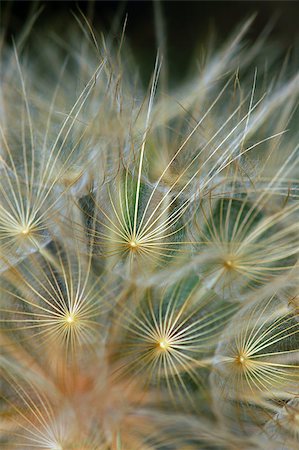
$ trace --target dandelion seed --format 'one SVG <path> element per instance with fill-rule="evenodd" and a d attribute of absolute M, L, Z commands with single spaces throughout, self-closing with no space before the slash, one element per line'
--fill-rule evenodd
<path fill-rule="evenodd" d="M 287 308 L 274 297 L 271 297 L 242 308 L 240 312 L 233 318 L 236 322 L 234 328 L 226 329 L 219 343 L 215 356 L 215 370 L 211 378 L 218 409 L 231 420 L 237 420 L 246 427 L 246 423 L 262 423 L 272 403 L 267 404 L 266 400 L 273 402 L 278 401 L 283 395 L 289 396 L 297 391 L 299 371 L 299 354 L 298 343 L 299 329 L 298 324 L 289 312 Z"/>
<path fill-rule="evenodd" d="M 78 353 L 80 346 L 91 346 L 94 341 L 101 338 L 102 319 L 110 308 L 107 299 L 106 287 L 107 279 L 102 283 L 100 278 L 93 277 L 91 270 L 91 259 L 86 259 L 79 253 L 72 254 L 67 250 L 57 246 L 56 253 L 48 255 L 48 259 L 34 256 L 17 270 L 13 268 L 3 274 L 0 292 L 2 293 L 3 299 L 1 310 L 1 316 L 2 329 L 19 334 L 22 339 L 29 340 L 34 347 L 39 346 L 44 347 L 44 355 L 48 353 L 47 346 L 51 345 L 56 347 L 56 352 L 66 351 L 67 358 L 74 358 Z M 114 293 L 117 288 L 117 281 L 114 287 Z M 18 288 L 14 287 L 17 281 Z"/>
<path fill-rule="evenodd" d="M 209 308 L 209 302 L 216 302 L 215 298 L 211 297 L 197 284 L 189 280 L 190 285 L 188 294 L 184 291 L 183 284 L 179 284 L 164 292 L 158 302 L 155 298 L 158 292 L 149 295 L 146 301 L 140 303 L 136 311 L 132 313 L 129 308 L 125 308 L 121 315 L 126 318 L 124 323 L 117 323 L 117 332 L 123 337 L 120 346 L 120 374 L 126 373 L 131 374 L 138 380 L 140 376 L 147 386 L 153 384 L 161 388 L 167 388 L 173 401 L 180 395 L 192 403 L 191 392 L 188 391 L 188 383 L 192 382 L 197 386 L 202 386 L 203 382 L 200 369 L 208 367 L 211 362 L 209 356 L 220 328 L 228 319 L 234 308 L 230 305 L 226 305 L 214 313 Z"/>

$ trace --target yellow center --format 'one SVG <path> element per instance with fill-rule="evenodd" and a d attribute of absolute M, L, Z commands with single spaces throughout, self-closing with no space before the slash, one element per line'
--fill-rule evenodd
<path fill-rule="evenodd" d="M 26 238 L 34 234 L 36 230 L 36 228 L 34 224 L 32 223 L 21 223 L 23 224 L 19 224 L 17 228 L 15 230 L 16 234 L 18 234 L 18 236 L 22 238 Z"/>
<path fill-rule="evenodd" d="M 26 226 L 26 227 L 22 229 L 20 233 L 25 236 L 29 235 L 30 231 L 31 231 L 29 226 Z"/>
<path fill-rule="evenodd" d="M 235 357 L 235 361 L 239 367 L 243 369 L 248 368 L 248 366 L 250 363 L 250 361 L 246 355 L 247 354 L 241 353 Z"/>
<path fill-rule="evenodd" d="M 227 269 L 232 269 L 234 268 L 234 264 L 232 260 L 228 260 L 224 261 L 224 267 Z"/>
<path fill-rule="evenodd" d="M 74 322 L 74 318 L 73 314 L 69 314 L 66 318 L 66 322 L 69 324 L 72 324 Z"/>
<path fill-rule="evenodd" d="M 129 250 L 134 251 L 136 251 L 137 250 L 139 246 L 138 242 L 134 239 L 132 239 L 128 244 Z"/>
<path fill-rule="evenodd" d="M 164 338 L 165 339 L 160 340 L 158 343 L 159 348 L 162 350 L 168 350 L 170 346 L 170 344 L 168 340 Z"/>

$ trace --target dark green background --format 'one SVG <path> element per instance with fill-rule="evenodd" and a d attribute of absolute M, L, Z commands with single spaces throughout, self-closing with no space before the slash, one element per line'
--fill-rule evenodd
<path fill-rule="evenodd" d="M 299 2 L 293 1 L 161 1 L 161 5 L 167 38 L 167 54 L 171 70 L 171 78 L 173 82 L 179 81 L 187 72 L 195 49 L 204 44 L 206 37 L 211 29 L 215 30 L 219 44 L 226 38 L 239 22 L 257 12 L 257 17 L 247 37 L 254 40 L 273 17 L 275 21 L 271 34 L 277 46 L 285 52 L 297 42 L 299 33 Z M 152 71 L 157 46 L 155 33 L 153 1 L 109 1 L 79 2 L 43 1 L 39 2 L 17 1 L 1 1 L 1 7 L 2 11 L 1 20 L 5 27 L 7 40 L 20 29 L 31 10 L 42 4 L 44 8 L 36 26 L 55 28 L 57 22 L 63 20 L 65 28 L 74 20 L 70 11 L 78 11 L 77 6 L 87 15 L 89 9 L 93 9 L 93 24 L 97 31 L 109 31 L 113 19 L 118 11 L 124 17 L 127 12 L 128 16 L 126 36 L 140 65 L 141 71 L 145 80 Z"/>

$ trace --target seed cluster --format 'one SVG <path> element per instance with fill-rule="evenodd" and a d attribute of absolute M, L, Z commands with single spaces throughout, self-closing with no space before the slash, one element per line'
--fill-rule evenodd
<path fill-rule="evenodd" d="M 262 37 L 250 45 L 243 40 L 253 20 L 247 21 L 222 47 L 206 57 L 193 79 L 174 90 L 168 90 L 162 56 L 158 51 L 147 90 L 138 79 L 122 34 L 119 43 L 100 37 L 84 19 L 76 17 L 80 27 L 52 41 L 42 35 L 27 47 L 22 37 L 1 49 L 0 100 L 0 337 L 2 352 L 0 358 L 0 446 L 4 449 L 102 450 L 295 449 L 299 448 L 299 284 L 299 175 L 298 113 L 299 75 L 293 72 L 291 59 L 278 68 L 279 56 L 272 52 L 266 71 L 263 61 L 270 51 Z"/>

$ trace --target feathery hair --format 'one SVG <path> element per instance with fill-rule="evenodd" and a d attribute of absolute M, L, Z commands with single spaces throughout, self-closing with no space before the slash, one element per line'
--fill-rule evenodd
<path fill-rule="evenodd" d="M 299 288 L 298 284 L 299 186 L 298 110 L 299 74 L 293 73 L 287 60 L 279 69 L 279 57 L 271 50 L 267 69 L 261 62 L 269 49 L 264 32 L 254 44 L 244 41 L 253 19 L 248 20 L 220 47 L 207 52 L 192 79 L 175 89 L 168 89 L 165 67 L 163 32 L 157 15 L 157 25 L 161 43 L 147 88 L 141 83 L 125 39 L 125 25 L 117 43 L 109 36 L 100 38 L 87 19 L 80 14 L 73 19 L 76 26 L 49 41 L 41 32 L 39 44 L 26 45 L 32 22 L 13 43 L 1 46 L 0 125 L 0 340 L 3 351 L 0 357 L 1 395 L 0 448 L 8 449 L 96 450 L 297 449 L 299 444 Z"/>

